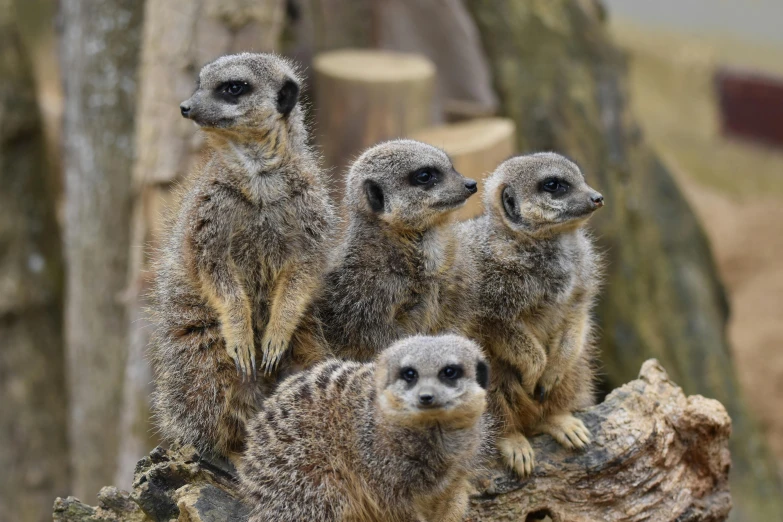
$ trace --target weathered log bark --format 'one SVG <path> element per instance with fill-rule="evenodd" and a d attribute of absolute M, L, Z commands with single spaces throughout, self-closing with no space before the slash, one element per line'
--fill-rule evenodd
<path fill-rule="evenodd" d="M 602 361 L 609 389 L 627 380 L 644 358 L 657 357 L 688 393 L 698 393 L 721 400 L 733 420 L 732 452 L 734 465 L 732 475 L 736 520 L 783 520 L 783 496 L 777 470 L 741 397 L 725 332 L 728 309 L 705 234 L 667 169 L 642 140 L 640 130 L 626 107 L 627 90 L 624 57 L 612 44 L 603 22 L 604 13 L 597 0 L 466 0 L 482 35 L 485 50 L 491 62 L 503 113 L 517 122 L 519 151 L 556 150 L 572 157 L 584 168 L 589 182 L 606 196 L 607 208 L 593 223 L 608 257 L 608 273 L 598 309 L 602 336 Z"/>
<path fill-rule="evenodd" d="M 61 4 L 62 38 L 61 43 L 65 98 L 64 131 L 66 283 L 67 291 L 65 324 L 70 398 L 70 435 L 74 490 L 91 499 L 100 485 L 113 478 L 118 449 L 122 386 L 127 349 L 127 315 L 121 295 L 127 284 L 131 170 L 133 158 L 133 122 L 143 2 L 135 0 L 115 0 L 93 3 L 65 0 Z"/>
<path fill-rule="evenodd" d="M 478 181 L 479 193 L 483 194 L 484 180 L 499 164 L 513 155 L 516 149 L 515 123 L 507 118 L 478 118 L 473 120 L 432 127 L 413 133 L 410 137 L 441 148 L 449 154 L 456 170 L 465 176 Z M 461 209 L 457 211 L 457 219 L 468 219 L 480 215 L 484 210 L 483 200 L 480 196 L 470 198 Z"/>
<path fill-rule="evenodd" d="M 58 227 L 55 214 L 55 189 L 47 160 L 43 128 L 37 104 L 30 62 L 21 45 L 21 37 L 14 22 L 11 0 L 0 0 L 0 150 L 0 299 L 0 468 L 0 519 L 24 522 L 36 522 L 47 519 L 51 497 L 68 490 L 69 479 L 66 428 L 66 404 L 62 310 L 63 269 Z"/>
<path fill-rule="evenodd" d="M 116 483 L 127 488 L 136 461 L 155 445 L 150 424 L 149 400 L 152 372 L 145 357 L 150 331 L 143 311 L 146 306 L 145 296 L 148 290 L 150 257 L 157 249 L 163 211 L 173 200 L 172 187 L 187 174 L 201 147 L 191 122 L 182 118 L 178 109 L 179 103 L 192 95 L 199 68 L 220 55 L 251 50 L 257 52 L 274 50 L 278 44 L 284 20 L 284 0 L 247 1 L 241 0 L 167 0 L 163 2 L 146 2 L 141 63 L 139 74 L 139 99 L 136 114 L 136 160 L 133 172 L 133 213 L 130 243 L 130 282 L 127 296 L 130 326 L 128 358 L 125 375 L 121 427 L 122 437 Z"/>
<path fill-rule="evenodd" d="M 578 415 L 593 432 L 594 440 L 583 453 L 573 453 L 560 447 L 548 436 L 534 437 L 533 442 L 538 461 L 532 477 L 520 482 L 501 471 L 491 471 L 478 482 L 479 493 L 472 498 L 467 521 L 525 520 L 529 516 L 549 515 L 554 522 L 621 521 L 720 521 L 726 519 L 731 508 L 728 480 L 730 461 L 728 446 L 731 422 L 720 402 L 699 396 L 688 397 L 672 382 L 656 360 L 644 363 L 638 379 L 612 392 L 603 403 Z M 231 476 L 201 460 L 192 448 L 169 450 L 157 448 L 137 466 L 132 493 L 127 494 L 111 487 L 101 490 L 98 508 L 86 506 L 73 497 L 55 501 L 54 522 L 89 522 L 112 521 L 124 522 L 169 521 L 192 522 L 245 521 L 248 510 L 239 499 L 236 484 Z"/>

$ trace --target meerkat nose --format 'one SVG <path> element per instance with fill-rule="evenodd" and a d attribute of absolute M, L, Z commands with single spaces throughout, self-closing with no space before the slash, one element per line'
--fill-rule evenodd
<path fill-rule="evenodd" d="M 188 118 L 188 116 L 191 110 L 191 107 L 185 103 L 184 103 L 180 105 L 180 107 L 181 113 L 183 117 Z"/>
<path fill-rule="evenodd" d="M 600 194 L 596 194 L 592 196 L 591 195 L 591 200 L 595 207 L 598 208 L 604 206 L 604 199 L 602 195 Z"/>
<path fill-rule="evenodd" d="M 419 395 L 419 402 L 421 405 L 428 406 L 432 404 L 434 400 L 434 396 L 431 394 L 425 393 L 423 393 Z"/>
<path fill-rule="evenodd" d="M 473 180 L 469 179 L 465 182 L 465 187 L 468 189 L 471 194 L 473 194 L 477 192 L 477 182 Z"/>

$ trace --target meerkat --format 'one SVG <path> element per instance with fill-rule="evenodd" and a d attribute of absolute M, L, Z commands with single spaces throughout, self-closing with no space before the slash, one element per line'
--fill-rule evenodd
<path fill-rule="evenodd" d="M 498 440 L 498 448 L 506 464 L 521 476 L 530 475 L 534 466 L 534 454 L 526 436 L 541 432 L 551 434 L 562 446 L 573 449 L 584 447 L 590 440 L 589 430 L 571 413 L 593 404 L 593 325 L 590 315 L 601 277 L 601 260 L 584 225 L 593 212 L 604 204 L 602 195 L 587 185 L 578 166 L 557 153 L 541 153 L 508 159 L 488 178 L 484 195 L 485 211 L 483 216 L 457 225 L 458 235 L 470 239 L 461 244 L 460 256 L 471 260 L 476 308 L 472 335 L 486 350 L 493 374 L 489 402 L 493 412 L 506 427 Z"/>
<path fill-rule="evenodd" d="M 152 318 L 157 327 L 151 350 L 156 389 L 153 399 L 159 428 L 165 438 L 195 447 L 217 457 L 235 457 L 243 448 L 245 425 L 284 368 L 306 367 L 324 358 L 326 351 L 312 319 L 302 316 L 319 289 L 336 219 L 314 150 L 309 147 L 299 99 L 301 81 L 293 65 L 276 55 L 244 53 L 222 57 L 202 68 L 195 93 L 179 107 L 183 116 L 193 121 L 206 136 L 208 155 L 202 166 L 191 173 L 182 190 L 181 201 L 163 241 L 152 297 Z"/>
<path fill-rule="evenodd" d="M 455 170 L 447 154 L 438 148 L 412 140 L 394 140 L 367 149 L 352 165 L 347 176 L 345 199 L 349 220 L 344 237 L 325 279 L 323 294 L 315 306 L 328 342 L 337 355 L 355 360 L 368 361 L 396 340 L 408 335 L 442 333 L 448 325 L 457 323 L 459 316 L 469 309 L 460 285 L 467 279 L 455 274 L 460 269 L 455 264 L 457 239 L 449 225 L 456 210 L 477 190 L 476 181 L 465 178 Z"/>
<path fill-rule="evenodd" d="M 432 337 L 415 335 L 396 342 L 370 363 L 331 360 L 284 380 L 249 426 L 248 445 L 238 470 L 246 499 L 252 507 L 251 522 L 337 521 L 372 522 L 458 522 L 467 509 L 470 474 L 482 461 L 492 424 L 486 412 L 486 390 L 489 380 L 487 364 L 477 344 L 463 337 L 452 334 Z"/>

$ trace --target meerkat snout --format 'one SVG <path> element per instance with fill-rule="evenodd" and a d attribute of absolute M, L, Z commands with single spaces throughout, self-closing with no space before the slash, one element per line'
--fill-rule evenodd
<path fill-rule="evenodd" d="M 476 181 L 471 179 L 467 179 L 466 183 L 465 181 L 465 186 L 471 194 L 475 194 L 478 190 Z"/>
<path fill-rule="evenodd" d="M 184 102 L 180 105 L 181 115 L 187 119 L 191 109 L 187 102 Z"/>
<path fill-rule="evenodd" d="M 592 202 L 594 206 L 594 210 L 604 206 L 604 198 L 601 193 L 595 192 L 590 196 L 591 202 Z"/>
<path fill-rule="evenodd" d="M 465 338 L 455 335 L 444 335 L 435 337 L 414 336 L 399 341 L 383 352 L 378 365 L 385 369 L 377 384 L 381 409 L 389 419 L 395 419 L 402 424 L 425 422 L 456 423 L 460 424 L 481 415 L 484 411 L 488 372 L 487 364 L 477 345 Z"/>

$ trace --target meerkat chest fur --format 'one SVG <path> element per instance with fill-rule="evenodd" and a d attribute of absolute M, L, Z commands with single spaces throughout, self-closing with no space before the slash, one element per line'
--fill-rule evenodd
<path fill-rule="evenodd" d="M 291 252 L 315 251 L 322 232 L 328 227 L 328 213 L 317 204 L 324 199 L 315 193 L 317 189 L 308 177 L 314 168 L 294 163 L 272 164 L 237 155 L 233 147 L 225 147 L 216 151 L 204 169 L 206 174 L 200 182 L 186 219 L 186 241 L 197 251 L 201 243 L 212 240 L 202 232 L 211 227 L 215 233 L 227 236 L 225 254 L 243 277 L 240 282 L 256 299 L 256 304 L 266 303 L 275 280 L 291 256 Z"/>
<path fill-rule="evenodd" d="M 539 240 L 520 241 L 515 238 L 493 237 L 481 242 L 484 268 L 487 284 L 483 285 L 482 300 L 485 309 L 490 313 L 495 310 L 501 311 L 506 319 L 523 320 L 538 330 L 556 330 L 567 304 L 578 294 L 585 291 L 589 283 L 590 244 L 582 230 Z"/>

